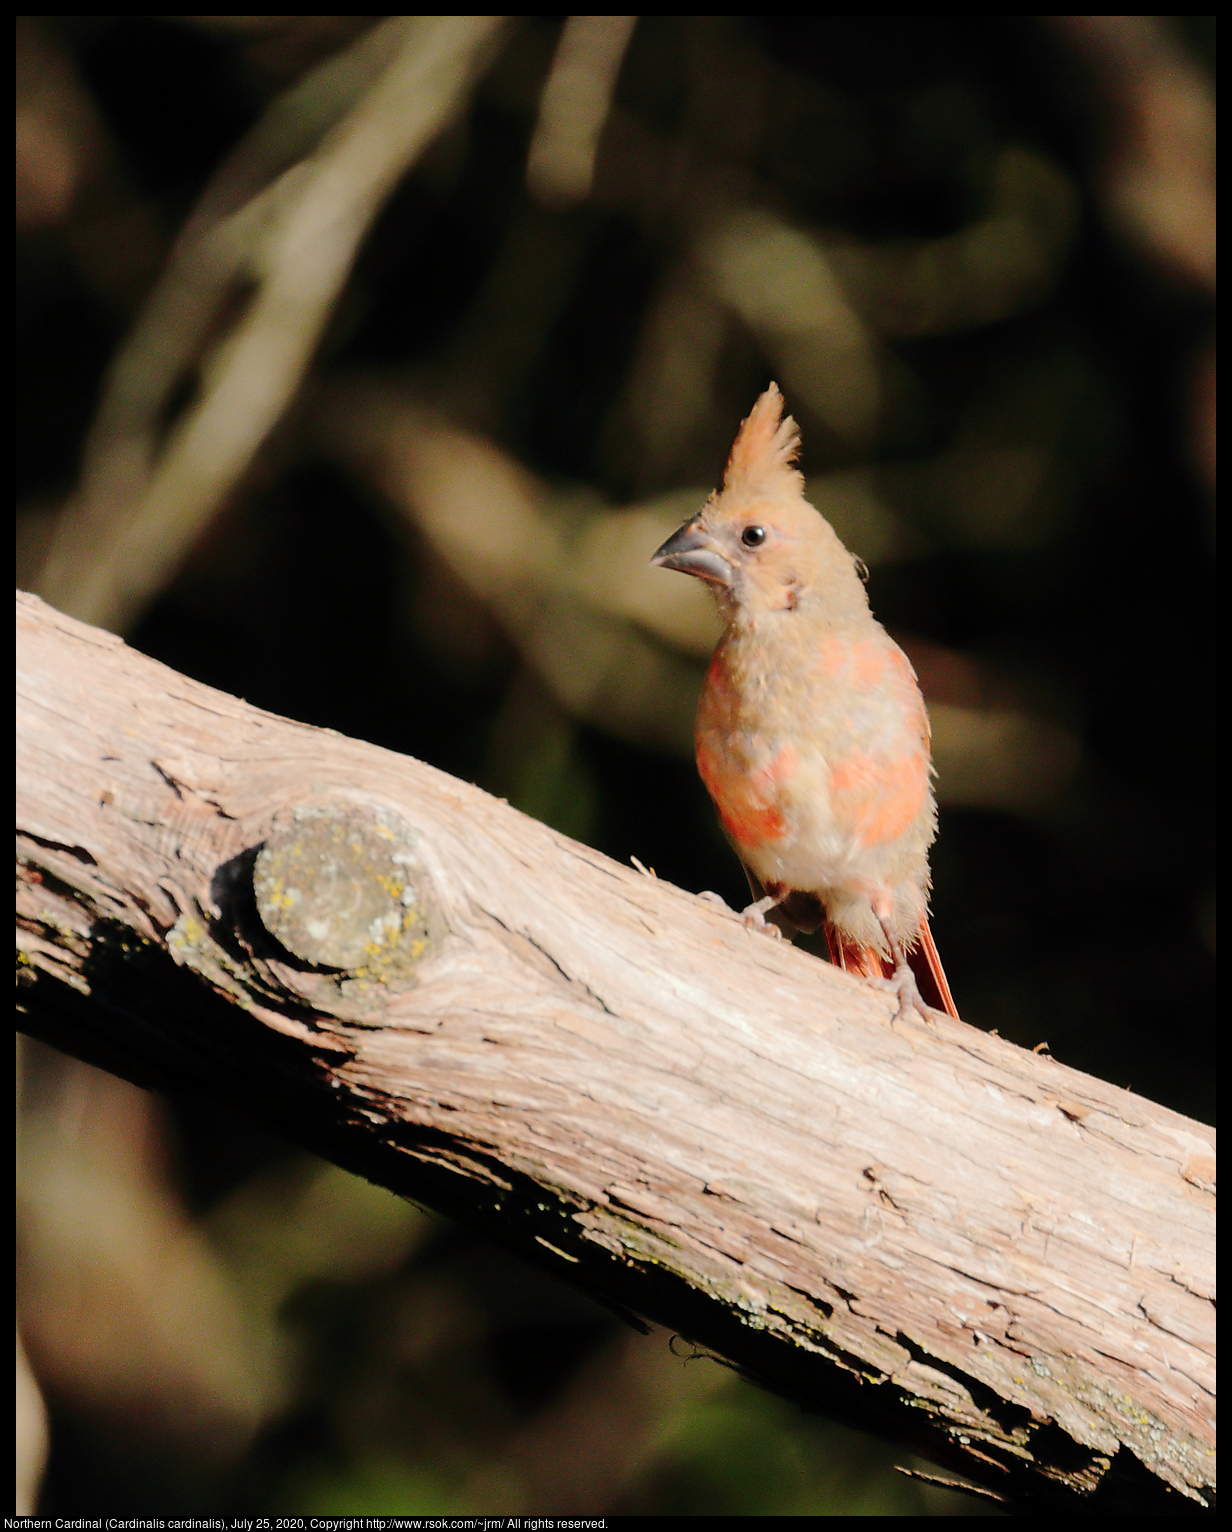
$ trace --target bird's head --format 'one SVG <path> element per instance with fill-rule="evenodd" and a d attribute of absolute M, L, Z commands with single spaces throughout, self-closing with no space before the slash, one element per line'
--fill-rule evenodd
<path fill-rule="evenodd" d="M 794 419 L 782 416 L 783 398 L 773 382 L 758 400 L 736 437 L 726 468 L 722 490 L 713 494 L 703 508 L 659 548 L 650 562 L 704 579 L 711 587 L 727 620 L 755 619 L 767 612 L 805 610 L 837 626 L 868 615 L 868 601 L 856 562 L 821 515 L 804 499 L 804 478 L 794 465 L 800 442 Z"/>

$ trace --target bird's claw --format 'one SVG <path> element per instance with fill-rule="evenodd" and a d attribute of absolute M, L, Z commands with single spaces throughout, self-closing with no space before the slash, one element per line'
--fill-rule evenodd
<path fill-rule="evenodd" d="M 767 921 L 762 917 L 759 921 L 746 917 L 744 922 L 750 929 L 754 929 L 775 940 L 782 940 L 782 931 L 777 925 Z"/>
<path fill-rule="evenodd" d="M 741 913 L 744 924 L 751 929 L 757 929 L 776 939 L 781 939 L 782 933 L 778 926 L 766 920 L 766 912 L 777 904 L 778 900 L 772 896 L 768 896 L 746 907 Z"/>
<path fill-rule="evenodd" d="M 778 927 L 765 919 L 765 910 L 773 906 L 774 900 L 762 900 L 738 912 L 731 907 L 720 895 L 713 891 L 706 890 L 699 893 L 696 897 L 722 912 L 739 917 L 747 928 L 760 930 L 775 939 L 781 939 L 782 933 Z"/>
<path fill-rule="evenodd" d="M 890 1022 L 892 1026 L 904 1018 L 908 1010 L 915 1010 L 922 1020 L 929 1024 L 945 1014 L 928 1005 L 922 998 L 913 972 L 908 964 L 903 962 L 896 969 L 891 978 L 872 978 L 869 982 L 882 991 L 894 994 L 898 997 L 898 1007 Z"/>

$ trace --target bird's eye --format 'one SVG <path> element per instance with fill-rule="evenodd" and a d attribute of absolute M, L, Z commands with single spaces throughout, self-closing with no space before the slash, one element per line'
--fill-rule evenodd
<path fill-rule="evenodd" d="M 744 528 L 741 536 L 743 544 L 747 547 L 752 548 L 758 547 L 765 542 L 767 534 L 765 528 L 759 525 L 749 525 Z"/>

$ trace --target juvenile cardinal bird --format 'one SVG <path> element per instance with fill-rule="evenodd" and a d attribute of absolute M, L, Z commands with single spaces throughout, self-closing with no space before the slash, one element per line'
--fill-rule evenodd
<path fill-rule="evenodd" d="M 872 615 L 857 561 L 803 494 L 804 478 L 794 466 L 800 436 L 772 383 L 742 424 L 727 463 L 723 488 L 655 553 L 652 563 L 701 578 L 713 588 L 725 626 L 701 692 L 695 735 L 698 769 L 746 870 L 756 899 L 744 916 L 759 925 L 770 910 L 778 924 L 808 932 L 823 925 L 832 962 L 849 972 L 893 983 L 902 1009 L 927 1002 L 958 1016 L 927 923 L 928 851 L 936 831 L 928 717 L 912 664 Z"/>

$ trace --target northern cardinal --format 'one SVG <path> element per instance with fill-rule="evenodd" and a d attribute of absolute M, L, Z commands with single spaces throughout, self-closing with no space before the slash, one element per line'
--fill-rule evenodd
<path fill-rule="evenodd" d="M 768 910 L 779 925 L 808 931 L 823 927 L 832 961 L 850 973 L 893 982 L 902 1008 L 925 1000 L 958 1016 L 927 922 L 928 850 L 937 831 L 928 714 L 910 661 L 873 616 L 857 562 L 803 494 L 804 479 L 794 465 L 800 438 L 776 385 L 771 384 L 742 424 L 726 466 L 723 488 L 655 553 L 652 563 L 698 577 L 711 585 L 725 624 L 701 693 L 695 734 L 698 769 L 749 877 L 755 901 L 744 914 L 761 925 Z"/>

